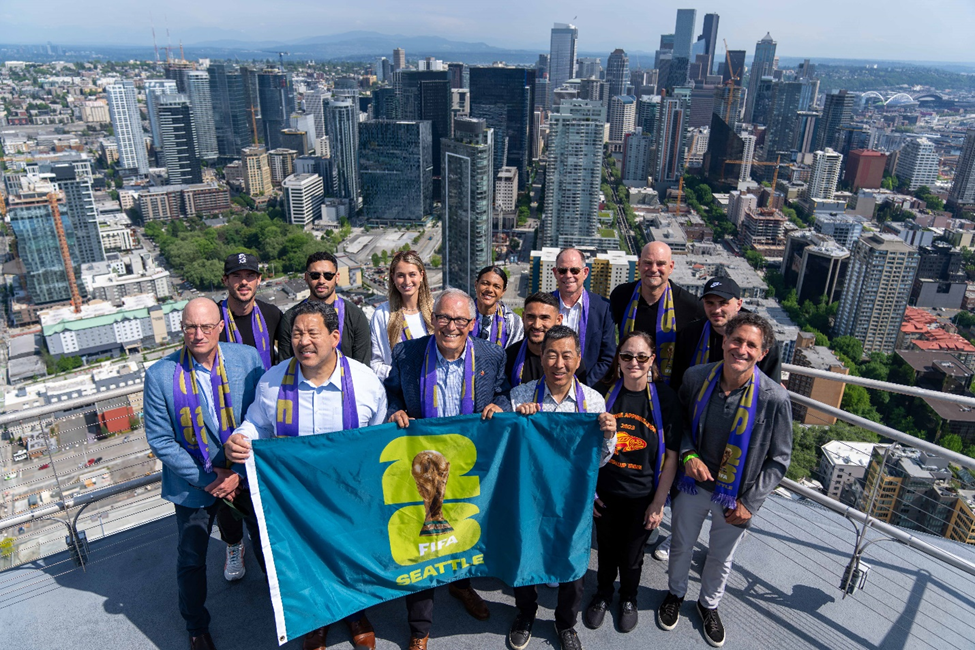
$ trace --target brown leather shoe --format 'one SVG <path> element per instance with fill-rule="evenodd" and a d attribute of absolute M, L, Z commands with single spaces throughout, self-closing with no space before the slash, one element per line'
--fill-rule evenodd
<path fill-rule="evenodd" d="M 198 636 L 190 636 L 190 650 L 215 650 L 215 646 L 209 632 L 205 632 Z"/>
<path fill-rule="evenodd" d="M 370 650 L 375 650 L 376 642 L 373 627 L 364 614 L 358 621 L 347 624 L 352 637 L 353 645 L 357 648 L 367 648 Z"/>
<path fill-rule="evenodd" d="M 324 626 L 305 635 L 303 642 L 303 650 L 326 650 L 326 640 L 329 626 Z"/>
<path fill-rule="evenodd" d="M 490 613 L 485 603 L 476 591 L 472 588 L 463 589 L 455 586 L 455 584 L 450 584 L 448 588 L 450 595 L 462 602 L 467 612 L 473 617 L 479 620 L 486 620 L 490 617 Z"/>
<path fill-rule="evenodd" d="M 409 650 L 427 650 L 427 644 L 430 636 L 428 636 L 421 638 L 411 637 L 410 643 L 408 649 Z"/>

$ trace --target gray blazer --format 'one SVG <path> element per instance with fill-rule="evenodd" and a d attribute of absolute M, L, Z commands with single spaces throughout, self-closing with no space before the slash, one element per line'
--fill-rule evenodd
<path fill-rule="evenodd" d="M 757 513 L 766 499 L 784 477 L 790 463 L 793 444 L 791 403 L 787 391 L 779 384 L 760 371 L 760 389 L 758 411 L 747 454 L 738 499 L 753 515 Z M 708 363 L 689 368 L 684 376 L 679 395 L 685 416 L 686 425 L 681 447 L 681 456 L 695 449 L 691 434 L 691 428 L 694 400 L 716 363 Z M 698 438 L 708 435 L 702 418 L 699 425 Z"/>

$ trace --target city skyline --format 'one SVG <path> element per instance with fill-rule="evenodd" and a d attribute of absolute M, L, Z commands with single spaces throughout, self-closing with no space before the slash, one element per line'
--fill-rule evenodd
<path fill-rule="evenodd" d="M 938 10 L 901 0 L 890 2 L 843 3 L 838 0 L 822 0 L 814 12 L 804 12 L 801 21 L 766 0 L 754 0 L 746 5 L 720 0 L 701 5 L 670 1 L 651 9 L 636 4 L 609 14 L 583 2 L 560 3 L 544 0 L 524 9 L 516 22 L 499 15 L 491 6 L 437 2 L 426 3 L 424 12 L 386 0 L 380 0 L 366 18 L 355 8 L 317 4 L 304 0 L 288 5 L 292 11 L 278 16 L 266 11 L 266 4 L 245 0 L 233 3 L 222 0 L 202 6 L 182 0 L 169 2 L 165 15 L 127 12 L 99 11 L 98 2 L 81 5 L 59 2 L 41 5 L 18 5 L 17 11 L 0 10 L 0 22 L 10 27 L 18 43 L 32 44 L 50 41 L 78 45 L 152 46 L 151 28 L 155 26 L 157 43 L 189 46 L 226 40 L 253 42 L 255 46 L 361 31 L 408 38 L 432 36 L 463 42 L 480 42 L 499 48 L 548 52 L 548 36 L 554 22 L 573 23 L 579 30 L 579 53 L 609 52 L 618 47 L 635 52 L 654 52 L 660 35 L 673 32 L 677 8 L 697 9 L 694 37 L 701 31 L 704 13 L 720 14 L 719 39 L 727 39 L 731 49 L 746 49 L 752 56 L 755 42 L 767 32 L 780 44 L 780 56 L 928 61 L 973 63 L 975 58 L 964 27 L 975 22 L 975 6 L 962 0 L 943 0 Z M 929 39 L 903 37 L 907 25 L 923 25 L 927 32 L 938 34 L 936 49 Z M 618 14 L 628 10 L 633 20 L 618 20 Z M 407 50 L 407 56 L 425 55 Z M 303 20 L 293 21 L 296 12 Z"/>

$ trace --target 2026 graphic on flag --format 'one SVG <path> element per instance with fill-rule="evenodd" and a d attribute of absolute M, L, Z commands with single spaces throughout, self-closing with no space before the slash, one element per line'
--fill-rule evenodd
<path fill-rule="evenodd" d="M 589 562 L 592 520 L 591 515 L 602 437 L 595 414 L 537 414 L 529 417 L 502 412 L 486 422 L 477 415 L 411 421 L 405 430 L 392 424 L 328 434 L 255 441 L 247 467 L 249 483 L 262 534 L 279 642 L 284 642 L 379 603 L 467 577 L 492 576 L 512 586 L 571 581 L 583 576 Z"/>

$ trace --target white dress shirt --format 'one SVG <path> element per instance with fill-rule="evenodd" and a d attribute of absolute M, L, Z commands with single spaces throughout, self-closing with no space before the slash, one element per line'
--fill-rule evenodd
<path fill-rule="evenodd" d="M 382 383 L 390 373 L 392 357 L 392 349 L 389 344 L 387 329 L 390 317 L 389 303 L 385 302 L 377 307 L 370 323 L 372 350 L 370 366 Z M 421 313 L 404 315 L 406 322 L 409 327 L 412 338 L 418 339 L 429 334 Z"/>
<path fill-rule="evenodd" d="M 578 412 L 574 387 L 570 389 L 561 402 L 556 401 L 546 385 L 542 401 L 542 412 L 574 413 Z M 534 402 L 536 387 L 539 381 L 545 381 L 544 378 L 522 384 L 511 389 L 510 398 L 513 410 L 523 403 L 530 403 Z M 580 382 L 586 405 L 586 413 L 606 413 L 605 399 L 598 392 Z M 600 467 L 606 465 L 615 452 L 617 441 L 616 433 L 609 439 L 604 439 L 600 463 Z"/>
<path fill-rule="evenodd" d="M 326 383 L 316 387 L 303 378 L 299 364 L 297 371 L 298 390 L 299 436 L 314 435 L 343 430 L 342 411 L 344 396 L 341 389 L 341 369 L 338 364 Z M 235 431 L 251 439 L 274 437 L 276 433 L 277 405 L 280 387 L 289 364 L 290 359 L 277 364 L 264 374 L 258 384 L 254 401 L 248 409 L 244 421 Z M 387 407 L 387 399 L 383 385 L 368 367 L 347 356 L 354 388 L 359 428 L 384 423 Z"/>
<path fill-rule="evenodd" d="M 580 323 L 582 312 L 583 297 L 581 295 L 574 305 L 570 308 L 566 306 L 562 299 L 561 293 L 559 295 L 559 310 L 563 318 L 562 324 L 572 329 L 578 334 L 580 333 Z"/>

